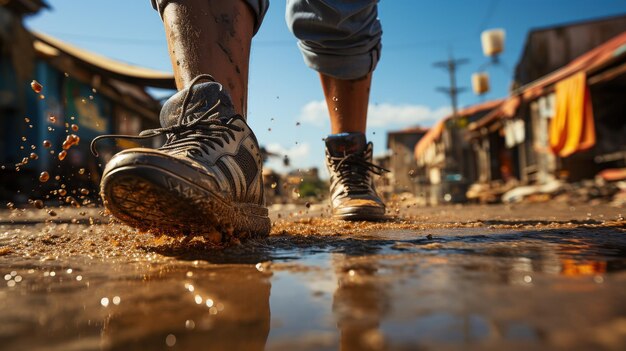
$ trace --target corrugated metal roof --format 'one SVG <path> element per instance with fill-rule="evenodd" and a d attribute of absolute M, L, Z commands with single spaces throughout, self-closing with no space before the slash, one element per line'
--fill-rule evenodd
<path fill-rule="evenodd" d="M 55 50 L 58 50 L 57 55 L 61 53 L 68 55 L 94 70 L 113 76 L 119 80 L 135 84 L 154 87 L 175 89 L 175 84 L 173 74 L 129 64 L 108 58 L 104 56 L 90 52 L 67 43 L 43 33 L 33 32 L 35 39 L 34 46 L 37 51 L 45 55 L 55 55 Z"/>

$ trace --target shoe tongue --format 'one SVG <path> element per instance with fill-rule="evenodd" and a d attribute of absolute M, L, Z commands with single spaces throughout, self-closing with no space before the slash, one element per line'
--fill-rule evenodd
<path fill-rule="evenodd" d="M 366 149 L 367 143 L 365 135 L 362 133 L 354 132 L 356 133 L 345 133 L 335 134 L 329 135 L 326 139 L 326 146 L 330 155 L 332 156 L 339 157 L 358 152 L 362 152 Z"/>
<path fill-rule="evenodd" d="M 213 111 L 219 113 L 217 118 L 229 118 L 236 115 L 232 102 L 227 92 L 223 90 L 222 85 L 216 82 L 205 82 L 198 83 L 191 87 L 181 90 L 168 99 L 162 107 L 160 115 L 160 122 L 162 127 L 168 127 L 179 123 L 183 100 L 190 89 L 190 94 L 185 115 L 182 116 L 183 122 L 188 122 L 199 117 L 201 113 L 205 112 L 213 107 L 219 99 L 220 103 Z"/>

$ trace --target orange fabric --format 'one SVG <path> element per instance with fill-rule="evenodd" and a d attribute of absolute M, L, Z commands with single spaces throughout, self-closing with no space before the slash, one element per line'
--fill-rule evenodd
<path fill-rule="evenodd" d="M 580 72 L 555 84 L 556 96 L 556 113 L 550 124 L 550 145 L 554 153 L 562 157 L 567 157 L 579 151 L 587 150 L 595 145 L 595 131 L 590 93 L 586 83 L 586 73 Z"/>

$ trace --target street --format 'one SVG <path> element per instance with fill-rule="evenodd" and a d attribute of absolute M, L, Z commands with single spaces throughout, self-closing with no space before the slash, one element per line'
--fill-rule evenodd
<path fill-rule="evenodd" d="M 407 350 L 488 349 L 623 350 L 626 346 L 626 241 L 623 208 L 597 203 L 572 206 L 564 203 L 398 208 L 397 217 L 385 223 L 352 223 L 329 220 L 326 206 L 273 206 L 274 224 L 271 237 L 231 243 L 224 248 L 214 248 L 203 237 L 187 238 L 155 237 L 111 221 L 99 208 L 79 209 L 55 208 L 55 217 L 40 209 L 0 211 L 0 273 L 4 279 L 0 287 L 0 348 L 4 350 L 184 349 L 247 350 Z"/>

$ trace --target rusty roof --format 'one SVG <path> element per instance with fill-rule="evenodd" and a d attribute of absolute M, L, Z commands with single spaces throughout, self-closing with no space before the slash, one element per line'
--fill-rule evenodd
<path fill-rule="evenodd" d="M 46 34 L 37 32 L 33 32 L 35 40 L 34 45 L 36 51 L 49 56 L 54 56 L 62 53 L 71 57 L 82 64 L 93 70 L 105 75 L 111 76 L 121 81 L 139 85 L 170 89 L 175 89 L 175 84 L 173 74 L 169 72 L 164 72 L 134 65 L 115 60 L 95 53 L 90 52 L 67 43 Z"/>

